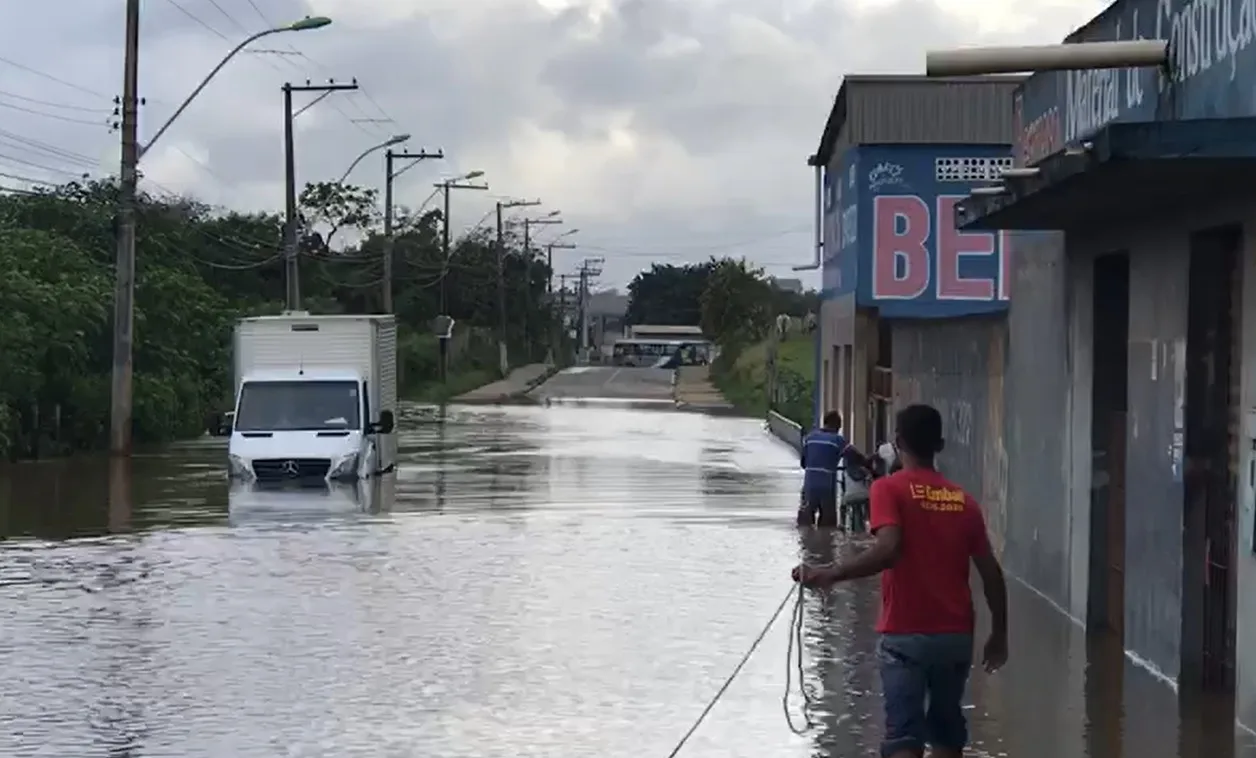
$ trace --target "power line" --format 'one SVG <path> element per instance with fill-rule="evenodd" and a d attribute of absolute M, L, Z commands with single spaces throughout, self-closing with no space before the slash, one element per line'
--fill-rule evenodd
<path fill-rule="evenodd" d="M 96 121 L 78 118 L 43 111 L 0 101 L 0 107 L 70 123 L 102 127 L 108 127 L 108 117 Z"/>
<path fill-rule="evenodd" d="M 113 109 L 105 107 L 90 107 L 39 99 L 3 90 L 0 90 L 0 96 L 6 97 L 44 106 L 83 112 L 102 113 L 110 113 Z"/>
<path fill-rule="evenodd" d="M 80 92 L 109 100 L 110 96 L 103 94 L 99 92 L 68 81 L 18 62 L 4 57 L 0 57 L 0 62 L 10 66 Z"/>

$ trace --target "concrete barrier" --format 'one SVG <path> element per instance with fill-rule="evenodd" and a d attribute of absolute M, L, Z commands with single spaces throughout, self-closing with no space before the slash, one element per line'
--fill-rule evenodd
<path fill-rule="evenodd" d="M 797 451 L 801 451 L 802 447 L 803 431 L 801 426 L 774 411 L 769 411 L 767 418 L 769 430 L 777 437 Z"/>

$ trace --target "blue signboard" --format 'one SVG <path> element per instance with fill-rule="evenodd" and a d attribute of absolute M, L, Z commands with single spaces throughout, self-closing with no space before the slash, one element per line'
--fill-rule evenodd
<path fill-rule="evenodd" d="M 1120 0 L 1066 39 L 1070 42 L 1084 42 L 1168 39 L 1171 60 L 1167 76 L 1156 68 L 1045 72 L 1029 77 L 1016 97 L 1017 159 L 1031 165 L 1089 137 L 1109 123 L 1210 118 L 1250 117 L 1256 114 L 1256 6 L 1251 0 Z"/>
<path fill-rule="evenodd" d="M 1012 163 L 1008 146 L 978 145 L 900 145 L 858 147 L 857 304 L 878 307 L 882 316 L 893 318 L 943 318 L 1003 311 L 1008 307 L 1010 282 L 1009 247 L 1006 233 L 956 231 L 954 207 L 977 184 L 997 180 Z"/>
<path fill-rule="evenodd" d="M 822 264 L 822 298 L 829 299 L 854 292 L 856 288 L 858 272 L 856 251 L 859 231 L 858 216 L 858 149 L 848 149 L 836 162 L 836 171 L 825 171 L 825 197 L 824 244 Z"/>

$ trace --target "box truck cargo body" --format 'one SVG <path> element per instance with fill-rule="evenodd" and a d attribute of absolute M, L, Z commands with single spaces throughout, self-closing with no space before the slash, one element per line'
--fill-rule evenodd
<path fill-rule="evenodd" d="M 395 318 L 389 315 L 313 316 L 300 312 L 244 319 L 237 324 L 234 337 L 235 409 L 229 444 L 229 473 L 235 479 L 327 481 L 364 478 L 392 471 L 396 462 L 397 351 Z"/>

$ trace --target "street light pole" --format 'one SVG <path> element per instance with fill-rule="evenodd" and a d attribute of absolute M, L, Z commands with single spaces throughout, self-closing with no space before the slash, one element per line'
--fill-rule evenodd
<path fill-rule="evenodd" d="M 139 162 L 227 63 L 252 42 L 269 35 L 287 31 L 304 31 L 329 25 L 332 21 L 325 17 L 312 17 L 281 27 L 265 30 L 247 38 L 230 51 L 203 79 L 146 144 L 140 144 L 138 137 L 138 69 L 140 0 L 127 0 L 125 10 L 124 72 L 120 130 L 121 146 L 119 197 L 116 220 L 116 242 L 115 309 L 113 329 L 110 424 L 110 450 L 113 455 L 130 457 L 132 449 L 133 413 L 133 346 L 136 224 L 135 219 Z"/>
<path fill-rule="evenodd" d="M 450 194 L 450 189 L 460 189 L 488 191 L 488 184 L 467 184 L 466 182 L 483 176 L 485 172 L 477 170 L 436 184 L 437 188 L 443 191 L 442 242 L 442 266 L 438 283 L 440 300 L 438 317 L 448 317 L 447 294 L 446 282 L 451 255 Z M 439 370 L 442 383 L 447 380 L 449 332 L 443 332 L 439 337 Z"/>
<path fill-rule="evenodd" d="M 292 96 L 294 92 L 316 92 L 351 91 L 360 89 L 356 81 L 346 84 L 340 84 L 330 81 L 324 85 L 294 85 L 286 82 L 282 88 L 284 97 L 285 183 L 285 218 L 283 248 L 285 264 L 286 294 L 286 310 L 297 311 L 300 307 L 299 253 L 298 247 L 299 235 L 297 213 L 297 196 L 295 170 L 294 118 Z"/>
<path fill-rule="evenodd" d="M 499 355 L 499 367 L 501 375 L 505 377 L 509 371 L 509 364 L 507 350 L 507 321 L 506 294 L 504 274 L 504 235 L 503 210 L 518 207 L 531 207 L 541 205 L 540 200 L 534 201 L 513 201 L 496 203 L 496 236 L 497 280 L 499 319 L 499 333 L 498 337 Z"/>
<path fill-rule="evenodd" d="M 400 173 L 423 160 L 445 158 L 441 149 L 432 154 L 422 149 L 418 153 L 398 152 L 389 148 L 385 154 L 385 167 L 384 228 L 385 242 L 384 246 L 383 307 L 385 313 L 394 313 L 393 292 L 393 250 L 394 246 L 393 227 L 394 206 L 393 197 L 394 180 Z M 412 163 L 399 171 L 394 172 L 393 166 L 396 159 L 411 159 Z"/>
<path fill-rule="evenodd" d="M 555 225 L 564 223 L 559 217 L 561 211 L 555 210 L 540 218 L 532 219 L 525 218 L 523 222 L 524 228 L 524 241 L 523 256 L 525 269 L 524 276 L 526 305 L 523 316 L 524 345 L 527 352 L 527 359 L 531 361 L 533 355 L 531 337 L 531 322 L 529 316 L 533 304 L 532 295 L 532 276 L 534 259 L 531 248 L 531 227 L 535 225 Z"/>
<path fill-rule="evenodd" d="M 403 133 L 391 137 L 385 141 L 374 145 L 362 151 L 351 163 L 341 176 L 336 182 L 337 185 L 344 184 L 355 168 L 368 156 L 381 149 L 388 148 L 392 146 L 409 140 L 411 135 L 407 133 Z"/>
<path fill-rule="evenodd" d="M 557 348 L 561 341 L 560 334 L 560 327 L 562 316 L 561 308 L 556 314 L 554 310 L 553 295 L 553 249 L 574 249 L 576 245 L 559 241 L 578 233 L 579 229 L 572 229 L 562 234 L 546 245 L 547 253 L 546 257 L 547 273 L 547 290 L 552 323 L 546 360 L 547 364 L 553 365 L 555 361 Z"/>
<path fill-rule="evenodd" d="M 484 191 L 489 189 L 487 184 L 472 185 L 465 182 L 482 177 L 485 172 L 476 170 L 459 177 L 446 180 L 435 185 L 443 194 L 442 237 L 442 252 L 443 262 L 439 281 L 440 315 L 447 315 L 447 293 L 446 280 L 451 257 L 451 229 L 450 222 L 451 206 L 450 193 L 451 189 L 479 190 Z"/>

